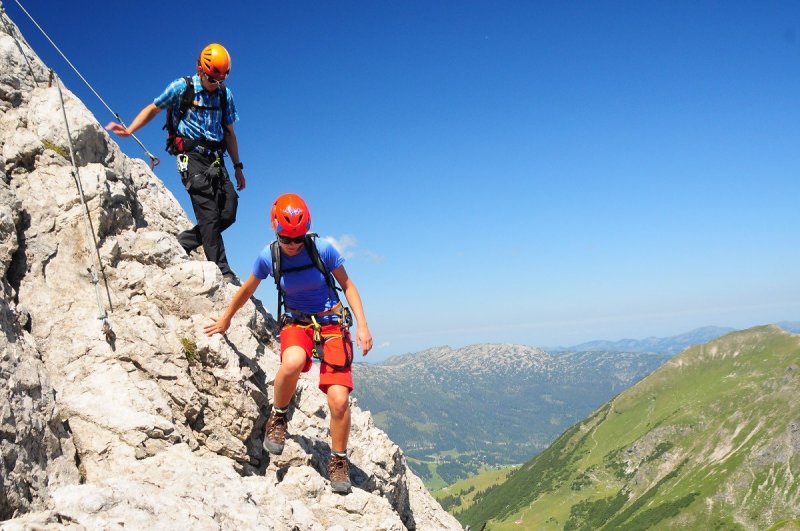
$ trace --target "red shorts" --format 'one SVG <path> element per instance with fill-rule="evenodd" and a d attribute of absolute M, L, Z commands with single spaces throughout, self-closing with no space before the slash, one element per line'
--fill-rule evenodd
<path fill-rule="evenodd" d="M 345 337 L 343 342 L 341 325 L 336 324 L 323 325 L 321 331 L 322 336 L 326 339 L 323 344 L 324 360 L 320 365 L 320 379 L 319 388 L 325 393 L 331 385 L 342 385 L 353 391 L 352 366 L 348 365 L 345 369 L 337 370 L 328 363 L 340 366 L 345 364 L 347 352 L 352 356 L 352 346 L 349 331 L 345 331 Z M 308 372 L 312 367 L 313 327 L 293 324 L 287 324 L 280 331 L 281 358 L 284 350 L 292 346 L 300 346 L 306 352 L 307 360 L 301 372 Z"/>

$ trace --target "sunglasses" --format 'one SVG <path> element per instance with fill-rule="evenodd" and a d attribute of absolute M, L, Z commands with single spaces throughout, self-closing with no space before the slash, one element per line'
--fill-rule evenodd
<path fill-rule="evenodd" d="M 293 238 L 288 236 L 278 235 L 278 239 L 281 243 L 286 244 L 295 244 L 304 243 L 305 235 L 298 236 Z"/>
<path fill-rule="evenodd" d="M 225 80 L 223 79 L 217 79 L 207 74 L 205 74 L 206 79 L 209 83 L 217 85 L 223 82 Z"/>

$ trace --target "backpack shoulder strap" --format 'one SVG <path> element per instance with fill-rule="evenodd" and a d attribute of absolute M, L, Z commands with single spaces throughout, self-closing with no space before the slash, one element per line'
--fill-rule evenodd
<path fill-rule="evenodd" d="M 223 127 L 223 133 L 225 130 L 225 120 L 227 115 L 228 105 L 228 90 L 224 83 L 220 83 L 219 87 L 220 99 L 220 106 L 219 106 L 221 113 L 221 123 Z"/>
<path fill-rule="evenodd" d="M 272 273 L 275 283 L 278 296 L 277 310 L 278 312 L 278 321 L 280 324 L 283 313 L 283 309 L 284 303 L 283 298 L 283 291 L 280 284 L 281 274 L 281 268 L 280 251 L 278 241 L 276 240 L 270 244 L 270 249 L 272 260 Z"/>
<path fill-rule="evenodd" d="M 335 283 L 335 279 L 330 271 L 326 267 L 319 254 L 316 244 L 316 238 L 319 236 L 315 233 L 307 233 L 305 237 L 305 246 L 314 266 L 322 273 L 331 292 L 338 298 L 337 289 Z"/>
<path fill-rule="evenodd" d="M 177 112 L 173 114 L 170 112 L 167 116 L 167 122 L 165 125 L 165 129 L 167 129 L 170 134 L 177 134 L 177 129 L 181 120 L 183 120 L 188 110 L 194 103 L 195 92 L 194 83 L 191 77 L 185 75 L 183 79 L 186 84 L 186 88 L 182 94 Z"/>
<path fill-rule="evenodd" d="M 272 260 L 272 274 L 277 288 L 280 293 L 280 286 L 281 272 L 281 268 L 280 251 L 277 240 L 274 240 L 270 245 L 270 249 Z"/>
<path fill-rule="evenodd" d="M 183 78 L 187 86 L 182 96 L 180 107 L 182 115 L 191 107 L 194 101 L 195 91 L 194 83 L 192 77 L 186 76 Z"/>

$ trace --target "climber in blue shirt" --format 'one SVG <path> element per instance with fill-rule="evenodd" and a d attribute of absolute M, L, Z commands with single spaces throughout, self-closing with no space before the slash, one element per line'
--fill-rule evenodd
<path fill-rule="evenodd" d="M 168 131 L 167 151 L 177 157 L 178 170 L 191 199 L 197 223 L 193 228 L 179 234 L 177 238 L 188 255 L 202 245 L 207 259 L 216 263 L 225 279 L 232 282 L 239 282 L 228 263 L 221 233 L 235 222 L 238 205 L 238 196 L 229 177 L 223 158 L 226 151 L 233 161 L 238 191 L 244 190 L 246 183 L 233 124 L 238 118 L 231 92 L 223 83 L 230 71 L 230 55 L 220 44 L 210 44 L 201 52 L 197 64 L 197 73 L 193 76 L 179 79 L 171 83 L 163 93 L 141 111 L 127 128 L 116 122 L 109 123 L 105 128 L 122 137 L 127 137 L 148 123 L 164 108 L 168 111 L 166 127 Z"/>

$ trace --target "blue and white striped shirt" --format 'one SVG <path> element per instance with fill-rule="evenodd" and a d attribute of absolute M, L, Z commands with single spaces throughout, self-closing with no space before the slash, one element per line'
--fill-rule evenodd
<path fill-rule="evenodd" d="M 199 75 L 195 74 L 192 78 L 195 90 L 194 105 L 188 109 L 184 117 L 178 125 L 178 135 L 196 140 L 207 140 L 215 142 L 221 142 L 225 139 L 221 119 L 220 99 L 221 93 L 219 89 L 210 93 L 203 88 Z M 161 95 L 156 98 L 153 103 L 162 110 L 169 107 L 173 113 L 179 112 L 181 98 L 187 86 L 183 77 L 172 82 Z M 235 123 L 239 118 L 236 111 L 231 91 L 225 87 L 228 100 L 227 115 L 224 121 L 225 125 Z M 200 107 L 211 107 L 212 109 L 198 108 Z"/>

